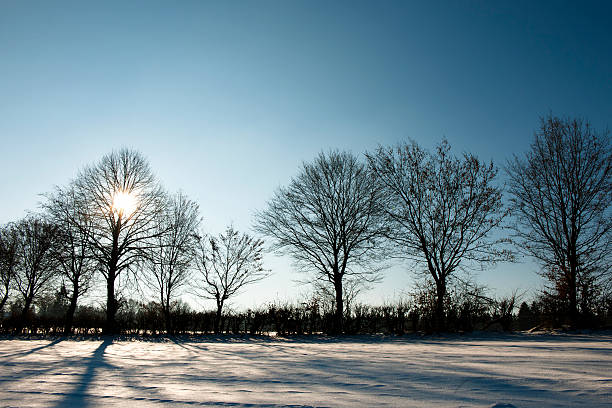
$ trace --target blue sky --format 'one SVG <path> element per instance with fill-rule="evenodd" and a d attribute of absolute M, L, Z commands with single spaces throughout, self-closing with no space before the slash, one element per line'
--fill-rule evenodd
<path fill-rule="evenodd" d="M 456 152 L 471 151 L 502 166 L 511 155 L 527 150 L 541 115 L 582 116 L 600 130 L 609 126 L 612 110 L 612 8 L 608 2 L 516 1 L 417 2 L 231 1 L 207 2 L 26 2 L 6 0 L 0 3 L 0 137 L 2 141 L 0 223 L 12 221 L 37 208 L 38 194 L 67 183 L 82 167 L 125 145 L 143 152 L 168 191 L 181 190 L 199 203 L 207 230 L 218 233 L 230 221 L 243 230 L 251 229 L 253 212 L 263 207 L 275 188 L 288 182 L 303 162 L 311 160 L 319 151 L 337 148 L 360 154 L 381 144 L 391 144 L 410 138 L 429 148 L 446 136 Z M 268 263 L 275 275 L 240 297 L 237 305 L 250 305 L 307 291 L 291 282 L 304 277 L 292 270 L 288 260 L 269 256 Z M 502 292 L 514 288 L 529 289 L 540 285 L 530 262 L 477 273 L 480 281 Z M 411 284 L 408 265 L 399 265 L 363 299 L 375 303 L 395 298 Z"/>

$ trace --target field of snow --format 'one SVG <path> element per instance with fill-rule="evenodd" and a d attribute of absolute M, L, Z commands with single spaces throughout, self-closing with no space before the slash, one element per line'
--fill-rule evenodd
<path fill-rule="evenodd" d="M 199 406 L 242 407 L 445 407 L 612 407 L 612 334 L 595 335 L 488 335 L 433 337 L 398 337 L 364 336 L 342 338 L 302 337 L 283 339 L 269 338 L 209 337 L 142 340 L 105 338 L 81 340 L 54 339 L 38 340 L 0 339 L 0 406 L 31 407 L 188 407 Z"/>

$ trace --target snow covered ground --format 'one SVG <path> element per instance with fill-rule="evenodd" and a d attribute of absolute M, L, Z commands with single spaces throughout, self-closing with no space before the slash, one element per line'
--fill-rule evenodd
<path fill-rule="evenodd" d="M 243 407 L 491 407 L 612 407 L 612 333 L 594 335 L 486 335 L 435 337 L 392 337 L 372 336 L 340 338 L 306 337 L 282 339 L 228 337 L 158 339 L 143 341 L 104 338 L 75 341 L 63 339 L 31 340 L 0 339 L 0 406 L 65 407 L 187 407 L 200 406 Z"/>

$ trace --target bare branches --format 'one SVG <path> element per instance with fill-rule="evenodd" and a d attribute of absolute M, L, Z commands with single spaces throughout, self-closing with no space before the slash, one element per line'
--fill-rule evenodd
<path fill-rule="evenodd" d="M 36 216 L 30 216 L 18 222 L 14 225 L 17 241 L 17 249 L 18 263 L 15 272 L 15 287 L 24 299 L 23 319 L 25 320 L 30 307 L 33 301 L 47 286 L 49 282 L 57 276 L 56 267 L 56 260 L 54 256 L 54 246 L 57 241 L 57 227 L 50 223 Z"/>
<path fill-rule="evenodd" d="M 169 198 L 165 211 L 159 214 L 160 220 L 158 225 L 159 233 L 155 239 L 155 247 L 150 250 L 149 264 L 154 281 L 153 285 L 160 297 L 162 307 L 166 320 L 166 329 L 169 334 L 172 330 L 170 312 L 171 303 L 177 295 L 179 291 L 188 281 L 196 254 L 199 238 L 197 234 L 200 224 L 197 204 L 189 199 L 184 195 L 180 193 Z"/>
<path fill-rule="evenodd" d="M 89 245 L 93 235 L 93 224 L 90 216 L 80 208 L 78 195 L 73 186 L 63 189 L 58 187 L 54 193 L 45 195 L 46 200 L 42 205 L 50 221 L 57 226 L 57 243 L 55 255 L 64 277 L 78 289 L 79 295 L 84 293 L 88 290 L 91 277 L 97 266 Z"/>
<path fill-rule="evenodd" d="M 612 267 L 612 151 L 608 133 L 595 133 L 589 124 L 578 120 L 561 119 L 550 116 L 544 119 L 529 152 L 523 157 L 515 156 L 507 165 L 507 172 L 510 178 L 509 189 L 511 193 L 510 204 L 516 222 L 514 226 L 517 240 L 522 251 L 540 261 L 544 267 L 543 275 L 553 283 L 559 295 L 569 302 L 570 313 L 576 318 L 578 289 L 581 281 L 596 283 Z"/>
<path fill-rule="evenodd" d="M 46 201 L 41 205 L 50 221 L 58 227 L 54 256 L 62 275 L 62 281 L 67 280 L 69 284 L 66 290 L 70 303 L 67 311 L 65 329 L 66 335 L 72 331 L 72 323 L 78 300 L 83 295 L 89 290 L 94 274 L 98 267 L 98 262 L 95 258 L 90 243 L 93 237 L 94 227 L 91 216 L 80 207 L 80 198 L 72 185 L 64 189 L 57 187 L 54 193 L 45 195 Z"/>
<path fill-rule="evenodd" d="M 107 265 L 112 259 L 117 261 L 115 272 L 117 275 L 132 266 L 133 262 L 137 261 L 151 245 L 151 240 L 159 234 L 159 213 L 163 211 L 165 202 L 163 189 L 156 181 L 145 159 L 137 152 L 124 149 L 105 156 L 96 165 L 86 168 L 75 181 L 74 185 L 85 211 L 91 218 L 94 225 L 93 238 L 90 242 L 100 262 Z M 130 213 L 121 213 L 116 210 L 114 202 L 116 195 L 121 193 L 132 195 L 135 206 Z M 139 256 L 130 256 L 137 252 Z"/>
<path fill-rule="evenodd" d="M 19 259 L 18 254 L 18 236 L 14 225 L 10 224 L 0 227 L 0 311 L 1 313 L 8 299 L 10 290 L 14 280 Z"/>
<path fill-rule="evenodd" d="M 427 272 L 436 283 L 438 299 L 438 318 L 442 318 L 442 304 L 446 289 L 447 281 L 457 270 L 470 264 L 485 265 L 510 258 L 510 253 L 501 247 L 503 241 L 490 238 L 491 232 L 499 227 L 505 215 L 502 205 L 502 190 L 494 185 L 497 170 L 492 163 L 486 164 L 471 154 L 465 154 L 460 158 L 451 155 L 448 143 L 444 140 L 438 147 L 435 154 L 427 152 L 414 142 L 391 148 L 379 147 L 375 154 L 367 154 L 370 168 L 386 191 L 387 199 L 386 215 L 393 226 L 393 235 L 388 237 L 401 248 L 402 256 L 426 267 Z"/>
<path fill-rule="evenodd" d="M 206 298 L 215 300 L 217 305 L 217 318 L 215 324 L 215 331 L 219 332 L 219 323 L 223 306 L 228 299 L 235 295 L 247 285 L 257 282 L 270 275 L 263 267 L 262 253 L 263 249 L 263 241 L 254 238 L 244 233 L 240 233 L 230 226 L 224 232 L 215 237 L 205 237 L 201 239 L 199 252 L 196 264 L 200 272 L 200 280 L 198 287 Z"/>
<path fill-rule="evenodd" d="M 280 188 L 269 202 L 266 210 L 257 214 L 256 230 L 272 239 L 272 249 L 291 256 L 297 264 L 314 273 L 317 279 L 332 283 L 336 292 L 338 329 L 342 331 L 343 300 L 342 283 L 346 275 L 353 275 L 363 280 L 375 280 L 381 267 L 376 263 L 382 259 L 384 246 L 382 241 L 385 226 L 381 223 L 382 207 L 382 192 L 363 164 L 352 154 L 344 152 L 333 152 L 328 155 L 321 153 L 312 164 L 303 164 L 302 170 L 286 188 Z"/>
<path fill-rule="evenodd" d="M 160 215 L 164 210 L 166 202 L 164 192 L 155 179 L 145 159 L 137 152 L 124 149 L 104 156 L 99 163 L 83 170 L 74 182 L 74 186 L 79 205 L 79 210 L 90 217 L 93 227 L 89 244 L 100 265 L 100 269 L 107 282 L 107 324 L 106 331 L 114 332 L 114 318 L 117 307 L 115 299 L 115 280 L 123 271 L 133 270 L 146 259 L 151 249 L 156 246 L 155 239 L 164 232 L 160 226 Z M 129 200 L 129 208 L 125 203 Z"/>

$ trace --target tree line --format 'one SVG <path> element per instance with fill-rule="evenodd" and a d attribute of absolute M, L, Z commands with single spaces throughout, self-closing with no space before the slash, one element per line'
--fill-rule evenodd
<path fill-rule="evenodd" d="M 128 326 L 123 316 L 129 303 L 122 299 L 121 285 L 128 281 L 145 286 L 158 299 L 130 307 L 142 316 L 156 316 L 153 331 L 175 332 L 230 331 L 228 322 L 234 321 L 232 331 L 322 332 L 337 333 L 406 330 L 470 330 L 499 324 L 505 329 L 517 328 L 517 321 L 548 321 L 573 327 L 600 324 L 612 315 L 612 150 L 608 131 L 595 132 L 587 122 L 550 116 L 543 118 L 528 153 L 513 156 L 505 165 L 506 186 L 499 179 L 499 168 L 470 153 L 455 155 L 445 139 L 431 152 L 412 141 L 365 153 L 363 159 L 349 152 L 335 151 L 320 153 L 312 162 L 304 163 L 289 184 L 276 190 L 264 209 L 255 214 L 254 230 L 268 242 L 230 226 L 218 235 L 203 234 L 198 205 L 182 193 L 170 194 L 157 181 L 147 161 L 136 151 L 125 149 L 111 153 L 81 171 L 70 183 L 44 195 L 39 212 L 0 227 L 1 312 L 13 297 L 10 316 L 2 326 L 20 334 L 26 328 L 39 327 L 49 305 L 61 305 L 63 332 L 72 333 L 77 320 L 92 309 L 78 303 L 101 280 L 107 288 L 103 319 L 93 317 L 79 326 L 110 333 L 125 331 Z M 265 250 L 287 255 L 310 277 L 317 300 L 279 308 L 271 306 L 258 311 L 223 313 L 228 300 L 250 284 L 270 276 L 262 261 Z M 519 253 L 537 260 L 548 285 L 531 305 L 524 303 L 515 317 L 518 296 L 493 300 L 482 288 L 466 279 L 464 272 L 514 260 Z M 392 312 L 355 303 L 355 296 L 369 284 L 379 281 L 388 265 L 399 260 L 412 266 L 421 279 L 407 303 L 391 307 Z M 216 302 L 216 310 L 210 314 L 187 310 L 179 297 L 186 291 Z M 396 322 L 380 326 L 375 320 Z M 151 331 L 150 325 L 140 324 L 140 328 Z M 31 307 L 38 301 L 38 314 Z"/>

